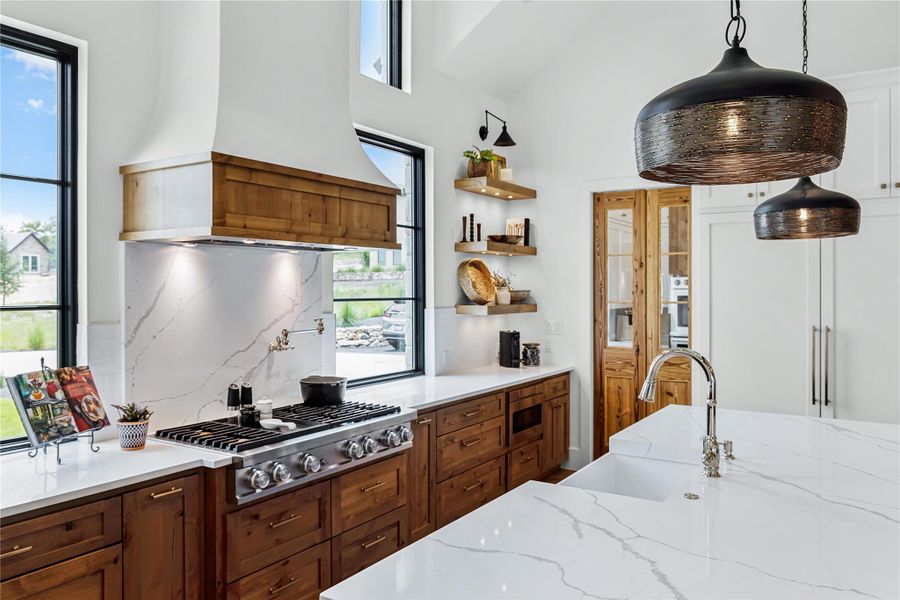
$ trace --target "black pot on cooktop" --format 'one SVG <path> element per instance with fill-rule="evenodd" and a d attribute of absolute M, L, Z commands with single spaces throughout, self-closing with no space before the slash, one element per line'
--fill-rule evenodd
<path fill-rule="evenodd" d="M 309 376 L 301 379 L 300 384 L 301 396 L 304 404 L 312 406 L 321 406 L 338 405 L 342 403 L 345 395 L 347 381 L 347 377 L 325 376 Z"/>

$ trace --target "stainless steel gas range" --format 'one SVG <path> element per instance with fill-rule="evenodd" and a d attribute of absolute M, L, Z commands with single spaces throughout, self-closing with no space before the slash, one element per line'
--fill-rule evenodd
<path fill-rule="evenodd" d="M 227 477 L 229 502 L 240 505 L 330 476 L 345 470 L 404 451 L 412 446 L 413 436 L 410 424 L 417 414 L 413 411 L 385 405 L 344 402 L 340 405 L 316 407 L 299 404 L 274 409 L 273 416 L 297 426 L 293 431 L 271 430 L 260 427 L 240 425 L 237 417 L 221 419 L 159 430 L 155 434 L 159 439 L 227 452 L 235 455 Z"/>

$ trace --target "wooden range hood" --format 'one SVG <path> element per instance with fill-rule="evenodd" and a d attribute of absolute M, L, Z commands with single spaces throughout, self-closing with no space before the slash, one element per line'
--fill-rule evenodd
<path fill-rule="evenodd" d="M 123 229 L 119 240 L 177 243 L 237 244 L 295 248 L 309 250 L 336 250 L 354 248 L 400 249 L 396 236 L 396 196 L 401 193 L 398 189 L 210 151 L 176 158 L 120 166 L 124 187 Z"/>

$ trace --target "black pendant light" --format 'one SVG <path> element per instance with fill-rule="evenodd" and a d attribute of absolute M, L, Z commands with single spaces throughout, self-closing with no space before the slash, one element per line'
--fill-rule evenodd
<path fill-rule="evenodd" d="M 489 133 L 488 124 L 488 115 L 493 117 L 502 123 L 502 129 L 500 134 L 493 145 L 499 147 L 506 147 L 515 146 L 516 142 L 511 137 L 507 131 L 506 121 L 500 118 L 496 115 L 486 110 L 485 111 L 485 124 L 479 128 L 479 138 L 485 141 Z"/>
<path fill-rule="evenodd" d="M 757 239 L 802 239 L 838 237 L 858 234 L 860 219 L 860 204 L 850 196 L 834 191 L 826 190 L 814 184 L 809 177 L 802 177 L 793 188 L 760 204 L 754 211 L 754 225 Z M 807 46 L 807 0 L 802 1 L 803 16 L 803 74 L 807 72 L 808 51 Z"/>
<path fill-rule="evenodd" d="M 847 105 L 841 93 L 828 83 L 804 73 L 763 67 L 752 61 L 740 43 L 746 32 L 746 22 L 740 13 L 740 0 L 731 0 L 731 18 L 724 34 L 730 45 L 719 64 L 707 74 L 677 85 L 654 98 L 640 112 L 635 127 L 636 162 L 640 176 L 647 179 L 678 184 L 737 184 L 786 179 L 825 172 L 840 166 L 846 131 Z"/>

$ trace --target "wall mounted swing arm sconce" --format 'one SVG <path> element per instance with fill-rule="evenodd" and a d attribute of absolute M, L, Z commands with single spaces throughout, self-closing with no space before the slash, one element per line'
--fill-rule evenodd
<path fill-rule="evenodd" d="M 500 134 L 494 143 L 493 146 L 504 147 L 515 146 L 516 143 L 507 132 L 507 125 L 505 120 L 490 112 L 485 109 L 485 124 L 479 128 L 479 135 L 481 140 L 486 140 L 489 133 L 488 124 L 488 116 L 490 115 L 502 123 L 502 129 Z"/>

